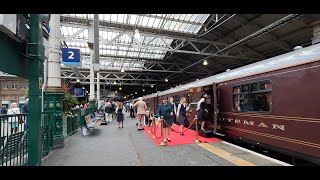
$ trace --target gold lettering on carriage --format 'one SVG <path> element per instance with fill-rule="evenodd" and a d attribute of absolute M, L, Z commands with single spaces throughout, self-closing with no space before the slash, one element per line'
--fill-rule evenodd
<path fill-rule="evenodd" d="M 285 125 L 276 124 L 272 124 L 263 122 L 257 123 L 255 121 L 249 120 L 251 121 L 245 120 L 235 119 L 228 117 L 218 117 L 220 121 L 225 121 L 229 123 L 240 124 L 248 126 L 256 126 L 260 128 L 270 128 L 272 129 L 285 131 Z"/>

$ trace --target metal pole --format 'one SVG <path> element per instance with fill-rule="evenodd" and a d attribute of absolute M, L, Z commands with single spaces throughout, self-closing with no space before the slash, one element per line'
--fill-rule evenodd
<path fill-rule="evenodd" d="M 156 132 L 155 118 L 156 117 L 153 117 L 152 124 L 153 128 L 152 126 L 154 135 L 152 138 L 156 138 L 155 134 Z"/>
<path fill-rule="evenodd" d="M 48 77 L 47 75 L 48 61 L 49 60 L 45 59 L 44 66 L 44 82 L 42 88 L 42 92 L 41 97 L 42 95 L 41 102 L 41 110 L 43 113 L 44 109 L 44 91 L 47 84 L 47 77 Z"/>
<path fill-rule="evenodd" d="M 94 56 L 93 50 L 90 50 L 90 55 L 92 59 L 91 58 L 90 67 L 90 98 L 88 99 L 93 100 L 95 99 L 94 90 L 95 90 L 94 85 L 95 84 L 94 79 L 94 65 L 93 60 L 94 60 L 93 56 Z"/>
<path fill-rule="evenodd" d="M 97 100 L 100 100 L 100 74 L 98 71 L 97 76 Z"/>
<path fill-rule="evenodd" d="M 196 140 L 193 142 L 197 144 L 200 143 L 202 142 L 198 140 L 198 120 L 197 115 L 195 115 L 196 127 Z"/>
<path fill-rule="evenodd" d="M 164 120 L 162 115 L 161 118 L 161 127 L 162 125 L 161 129 L 162 127 L 161 132 L 162 142 L 158 145 L 162 146 L 166 146 L 167 145 L 165 141 L 164 140 L 164 136 L 165 132 L 164 134 L 163 122 Z"/>

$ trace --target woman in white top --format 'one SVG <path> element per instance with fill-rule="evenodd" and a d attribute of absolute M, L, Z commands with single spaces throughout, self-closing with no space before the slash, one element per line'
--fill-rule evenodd
<path fill-rule="evenodd" d="M 179 122 L 181 129 L 180 135 L 183 136 L 184 134 L 183 129 L 184 131 L 184 125 L 188 123 L 188 121 L 186 113 L 189 109 L 190 105 L 187 105 L 186 100 L 185 96 L 184 98 L 183 96 L 180 100 L 180 104 L 179 102 L 177 112 L 176 118 L 177 116 L 177 122 Z"/>
<path fill-rule="evenodd" d="M 19 120 L 17 119 L 20 119 L 16 116 L 13 117 L 8 117 L 8 122 L 10 123 L 11 129 L 11 134 L 13 134 L 13 130 L 15 134 L 18 130 L 19 124 Z M 10 108 L 7 113 L 9 115 L 20 114 L 20 109 L 18 108 L 16 103 L 12 103 L 10 106 Z"/>

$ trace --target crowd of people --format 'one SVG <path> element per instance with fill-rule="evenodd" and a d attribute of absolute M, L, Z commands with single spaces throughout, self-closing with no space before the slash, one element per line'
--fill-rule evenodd
<path fill-rule="evenodd" d="M 149 109 L 141 96 L 136 102 L 121 102 L 109 100 L 102 103 L 98 110 L 98 113 L 102 114 L 106 122 L 110 123 L 115 119 L 118 123 L 118 128 L 125 128 L 123 123 L 125 115 L 131 119 L 136 118 L 137 122 L 136 125 L 138 131 L 144 130 L 145 126 L 152 126 L 152 120 L 150 112 L 146 109 Z M 161 104 L 159 104 L 156 114 L 158 122 L 163 121 L 164 119 L 163 128 L 163 133 L 165 141 L 171 142 L 170 135 L 174 125 L 180 124 L 180 135 L 183 136 L 184 134 L 184 126 L 188 123 L 187 112 L 189 110 L 190 104 L 187 104 L 185 96 L 181 98 L 178 104 L 175 103 L 173 97 L 169 97 L 169 103 L 167 99 L 163 99 Z M 203 94 L 200 100 L 197 105 L 197 115 L 198 119 L 201 124 L 201 130 L 205 130 L 206 114 L 208 112 L 205 107 L 206 106 L 205 99 L 207 98 L 207 94 Z M 6 106 L 2 106 L 0 113 L 3 114 L 13 114 L 28 113 L 28 98 L 26 104 L 19 108 L 18 108 L 16 103 L 12 103 L 9 109 L 6 108 Z M 11 127 L 11 133 L 17 132 L 19 124 L 15 121 L 8 119 Z M 89 107 L 89 103 L 78 105 L 74 108 L 85 108 Z M 27 129 L 27 125 L 26 119 L 24 123 Z"/>
<path fill-rule="evenodd" d="M 5 118 L 5 121 L 2 121 L 2 127 L 4 127 L 6 129 L 10 129 L 10 132 L 11 134 L 16 133 L 20 130 L 21 131 L 28 128 L 28 120 L 27 116 L 21 116 L 17 117 L 11 116 L 7 118 Z M 7 115 L 22 114 L 29 113 L 29 100 L 28 97 L 25 101 L 25 104 L 20 107 L 22 108 L 19 108 L 17 103 L 11 103 L 9 107 L 8 109 L 5 105 L 2 106 L 0 111 L 0 115 Z M 3 123 L 9 123 L 9 126 L 4 126 Z M 19 124 L 23 124 L 22 128 L 19 128 Z"/>
<path fill-rule="evenodd" d="M 118 121 L 118 128 L 124 128 L 123 122 L 124 120 L 124 116 L 126 115 L 132 119 L 136 118 L 137 122 L 136 125 L 138 131 L 144 130 L 144 126 L 152 126 L 152 118 L 147 106 L 142 97 L 141 97 L 135 102 L 128 102 L 108 101 L 104 102 L 100 108 L 99 107 L 99 112 L 104 114 L 105 120 L 106 122 L 111 123 L 113 119 Z M 190 108 L 190 104 L 187 104 L 186 98 L 183 96 L 178 104 L 175 103 L 173 97 L 169 97 L 169 103 L 167 99 L 163 99 L 161 104 L 159 104 L 157 111 L 155 114 L 158 122 L 165 121 L 163 124 L 163 133 L 165 141 L 171 142 L 170 135 L 174 125 L 180 124 L 180 135 L 183 136 L 184 134 L 184 127 L 188 122 L 187 112 Z M 201 124 L 201 130 L 205 131 L 204 130 L 205 124 L 207 118 L 206 114 L 208 111 L 205 107 L 205 99 L 207 98 L 207 94 L 202 94 L 201 98 L 197 105 L 197 115 L 198 119 Z"/>

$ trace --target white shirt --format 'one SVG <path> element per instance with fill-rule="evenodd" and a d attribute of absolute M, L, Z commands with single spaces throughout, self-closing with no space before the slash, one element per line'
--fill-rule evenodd
<path fill-rule="evenodd" d="M 205 102 L 205 98 L 200 98 L 202 99 L 198 102 L 196 111 L 198 111 L 200 108 L 200 104 L 203 102 Z"/>
<path fill-rule="evenodd" d="M 20 109 L 18 108 L 12 108 L 8 110 L 7 114 L 9 115 L 16 114 L 20 114 Z M 16 117 L 8 117 L 8 122 L 18 122 L 18 118 Z"/>
<path fill-rule="evenodd" d="M 184 107 L 186 107 L 186 111 L 188 111 L 189 110 L 190 104 L 187 106 L 187 104 L 185 103 L 184 104 L 181 104 L 180 102 L 178 106 L 178 109 L 177 109 L 177 116 L 179 116 L 179 113 L 180 113 L 180 108 L 181 108 L 181 105 L 183 105 Z M 187 106 L 187 107 L 186 106 Z"/>
<path fill-rule="evenodd" d="M 123 105 L 122 110 L 122 114 L 125 114 L 125 109 Z M 116 107 L 116 111 L 115 109 L 116 115 L 118 112 L 118 107 Z"/>
<path fill-rule="evenodd" d="M 173 104 L 174 108 L 174 113 L 177 114 L 177 111 L 175 103 L 174 102 L 170 103 L 172 102 L 169 103 Z"/>

